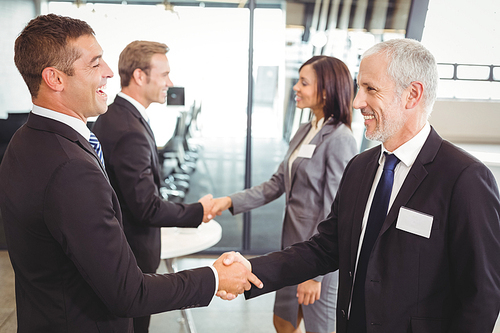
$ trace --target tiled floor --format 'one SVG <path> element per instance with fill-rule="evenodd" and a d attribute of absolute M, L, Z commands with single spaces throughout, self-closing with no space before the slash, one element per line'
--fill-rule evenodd
<path fill-rule="evenodd" d="M 16 325 L 15 307 L 14 284 L 14 275 L 7 251 L 3 250 L 0 253 L 0 333 L 11 333 L 16 332 L 17 324 Z"/>

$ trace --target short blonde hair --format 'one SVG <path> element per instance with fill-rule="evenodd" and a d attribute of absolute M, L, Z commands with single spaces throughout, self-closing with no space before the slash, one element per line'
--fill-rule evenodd
<path fill-rule="evenodd" d="M 138 68 L 145 72 L 149 75 L 149 71 L 151 66 L 151 59 L 154 54 L 166 54 L 169 50 L 168 46 L 162 43 L 150 41 L 134 41 L 127 45 L 120 55 L 118 65 L 121 84 L 122 87 L 127 87 L 130 83 L 134 71 Z"/>

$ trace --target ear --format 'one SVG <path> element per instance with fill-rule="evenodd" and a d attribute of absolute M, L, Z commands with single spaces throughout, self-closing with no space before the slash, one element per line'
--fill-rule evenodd
<path fill-rule="evenodd" d="M 42 72 L 42 79 L 49 88 L 57 92 L 59 92 L 63 91 L 65 79 L 63 75 L 62 76 L 62 72 L 52 67 L 46 67 Z"/>
<path fill-rule="evenodd" d="M 422 100 L 423 96 L 424 87 L 422 83 L 418 81 L 413 81 L 407 89 L 408 89 L 408 95 L 406 98 L 406 108 L 408 109 L 412 109 L 418 106 Z"/>
<path fill-rule="evenodd" d="M 133 73 L 132 76 L 138 86 L 142 86 L 146 81 L 146 73 L 140 69 L 138 68 L 136 68 Z"/>

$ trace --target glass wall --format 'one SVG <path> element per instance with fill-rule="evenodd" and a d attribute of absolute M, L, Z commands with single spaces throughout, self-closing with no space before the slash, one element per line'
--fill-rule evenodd
<path fill-rule="evenodd" d="M 137 39 L 164 42 L 171 48 L 168 54 L 171 68 L 171 78 L 175 85 L 185 88 L 185 108 L 201 104 L 201 113 L 191 143 L 198 148 L 199 157 L 184 202 L 195 202 L 203 195 L 211 193 L 216 197 L 228 195 L 268 180 L 277 169 L 287 150 L 289 141 L 300 124 L 309 120 L 310 110 L 296 109 L 292 87 L 297 82 L 299 66 L 315 54 L 332 55 L 346 62 L 355 78 L 361 53 L 376 42 L 385 39 L 404 36 L 411 0 L 320 0 L 313 2 L 261 1 L 255 3 L 171 2 L 155 4 L 151 1 L 144 1 L 145 5 L 129 4 L 90 3 L 77 5 L 73 2 L 49 2 L 48 11 L 83 19 L 94 28 L 98 40 L 104 50 L 104 58 L 115 73 L 115 77 L 109 80 L 107 90 L 110 104 L 120 89 L 117 66 L 119 53 L 130 42 Z M 216 218 L 223 228 L 223 238 L 211 251 L 239 250 L 249 253 L 260 253 L 279 249 L 284 208 L 284 197 L 246 214 L 233 215 L 227 211 Z M 171 138 L 180 109 L 154 103 L 148 109 L 157 141 L 160 148 Z M 355 111 L 353 130 L 361 148 L 364 126 Z"/>

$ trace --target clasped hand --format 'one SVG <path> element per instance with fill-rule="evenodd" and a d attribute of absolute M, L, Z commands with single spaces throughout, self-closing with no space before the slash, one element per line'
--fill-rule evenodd
<path fill-rule="evenodd" d="M 217 294 L 218 297 L 225 300 L 231 300 L 235 298 L 246 290 L 250 290 L 252 284 L 259 288 L 263 288 L 263 284 L 251 271 L 251 266 L 250 262 L 237 252 L 226 252 L 214 262 L 213 267 L 217 270 L 219 278 L 219 284 Z"/>
<path fill-rule="evenodd" d="M 232 202 L 230 197 L 222 197 L 214 199 L 211 194 L 208 194 L 198 200 L 202 205 L 203 207 L 203 222 L 208 222 L 216 216 L 221 216 L 222 212 L 226 210 L 232 206 Z"/>

